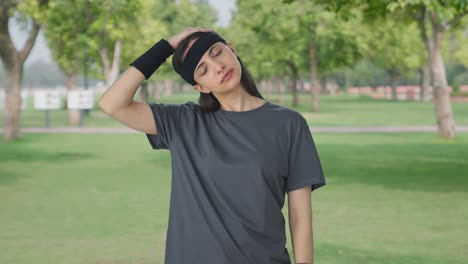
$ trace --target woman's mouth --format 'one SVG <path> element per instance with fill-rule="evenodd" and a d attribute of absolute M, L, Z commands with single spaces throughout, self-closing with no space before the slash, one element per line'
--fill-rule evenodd
<path fill-rule="evenodd" d="M 230 70 L 224 75 L 222 80 L 221 83 L 230 79 L 232 75 L 232 71 L 233 71 L 232 69 Z"/>

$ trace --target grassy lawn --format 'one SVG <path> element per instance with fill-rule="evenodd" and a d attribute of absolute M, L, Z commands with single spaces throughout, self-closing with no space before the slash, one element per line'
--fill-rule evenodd
<path fill-rule="evenodd" d="M 153 151 L 143 134 L 82 135 L 64 134 L 24 134 L 18 142 L 0 142 L 0 263 L 163 263 L 169 201 L 171 169 L 169 151 Z M 316 263 L 331 264 L 343 263 L 430 264 L 468 263 L 468 226 L 466 222 L 468 215 L 468 134 L 459 134 L 455 142 L 440 139 L 433 133 L 403 133 L 339 134 L 315 133 L 314 137 L 322 162 L 328 184 L 314 192 L 312 200 Z M 289 253 L 293 256 L 289 231 L 287 227 Z M 283 211 L 287 219 L 287 200 Z"/>
<path fill-rule="evenodd" d="M 435 126 L 436 123 L 434 111 L 434 105 L 430 102 L 421 102 L 389 101 L 377 100 L 363 96 L 357 96 L 345 95 L 330 97 L 332 96 L 321 96 L 320 112 L 310 112 L 310 94 L 304 94 L 300 96 L 300 102 L 297 107 L 293 107 L 291 94 L 286 94 L 281 101 L 276 93 L 269 97 L 264 93 L 266 99 L 283 106 L 294 109 L 302 113 L 311 126 L 374 126 L 407 125 L 428 125 Z M 110 118 L 97 108 L 97 103 L 96 108 L 89 113 L 91 114 L 84 117 L 84 126 L 109 127 L 123 127 L 124 125 Z M 29 107 L 22 112 L 20 123 L 22 127 L 45 127 L 45 112 L 32 109 L 32 98 L 30 98 Z M 188 92 L 175 95 L 162 97 L 158 102 L 169 103 L 183 103 L 187 101 L 191 101 L 198 102 L 198 93 L 192 92 Z M 468 105 L 465 103 L 452 103 L 455 120 L 457 125 L 468 125 Z M 51 127 L 58 127 L 67 126 L 67 112 L 63 110 L 57 110 L 55 111 L 50 111 Z M 3 116 L 0 120 L 0 127 L 3 127 Z M 140 100 L 138 94 L 135 100 Z"/>

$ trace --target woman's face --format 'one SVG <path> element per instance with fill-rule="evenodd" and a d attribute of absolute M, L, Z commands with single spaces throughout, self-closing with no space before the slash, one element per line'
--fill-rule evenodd
<path fill-rule="evenodd" d="M 241 74 L 242 74 L 240 63 L 237 58 L 237 53 L 230 43 L 225 44 L 222 42 L 217 42 L 208 49 L 201 58 L 196 67 L 194 73 L 194 79 L 197 83 L 194 88 L 201 92 L 208 93 L 212 92 L 216 93 L 230 90 L 235 87 L 240 83 Z M 227 78 L 223 79 L 226 75 L 227 73 Z"/>

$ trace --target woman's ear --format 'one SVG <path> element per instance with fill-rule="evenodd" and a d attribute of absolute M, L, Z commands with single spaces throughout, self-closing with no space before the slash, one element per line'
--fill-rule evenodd
<path fill-rule="evenodd" d="M 233 52 L 236 56 L 238 56 L 237 52 L 233 46 L 231 42 L 227 41 L 227 45 Z"/>
<path fill-rule="evenodd" d="M 196 84 L 193 86 L 194 90 L 204 93 L 210 93 L 211 91 L 207 89 L 206 89 L 202 86 L 200 84 Z"/>

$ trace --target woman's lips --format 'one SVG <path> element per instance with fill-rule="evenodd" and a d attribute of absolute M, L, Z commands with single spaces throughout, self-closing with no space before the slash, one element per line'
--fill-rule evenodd
<path fill-rule="evenodd" d="M 232 75 L 232 71 L 233 71 L 232 69 L 226 73 L 223 77 L 222 81 L 220 82 L 223 83 L 225 81 L 230 79 Z"/>

